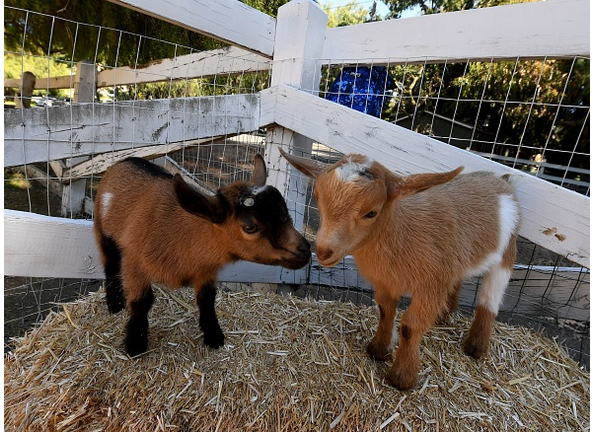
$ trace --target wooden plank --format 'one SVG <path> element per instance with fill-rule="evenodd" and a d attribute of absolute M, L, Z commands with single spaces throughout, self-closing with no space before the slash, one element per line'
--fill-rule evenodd
<path fill-rule="evenodd" d="M 74 84 L 74 76 L 69 75 L 65 76 L 61 76 L 44 78 L 36 78 L 35 83 L 35 89 L 55 89 L 72 88 Z M 21 79 L 4 79 L 4 88 L 20 87 Z"/>
<path fill-rule="evenodd" d="M 168 153 L 177 151 L 191 145 L 197 145 L 203 142 L 212 142 L 211 137 L 200 140 L 196 140 L 187 142 L 182 142 L 122 150 L 98 155 L 91 159 L 72 168 L 64 170 L 61 177 L 63 181 L 103 173 L 112 165 L 121 160 L 131 157 L 135 157 L 144 158 L 150 160 L 160 157 Z"/>
<path fill-rule="evenodd" d="M 281 86 L 261 92 L 264 106 L 271 106 L 272 102 L 265 100 L 272 97 L 275 101 L 273 114 L 266 115 L 266 121 L 270 121 L 271 115 L 276 123 L 313 139 L 343 153 L 364 153 L 399 174 L 447 171 L 464 164 L 465 172 L 487 170 L 502 174 L 511 173 L 523 210 L 523 219 L 520 235 L 541 246 L 584 266 L 589 268 L 590 242 L 589 198 L 545 181 L 417 133 L 346 107 L 286 86 Z"/>
<path fill-rule="evenodd" d="M 22 77 L 21 82 L 18 87 L 19 91 L 17 96 L 15 99 L 15 108 L 30 108 L 31 102 L 32 93 L 35 87 L 36 78 L 34 74 L 28 71 L 24 71 Z"/>
<path fill-rule="evenodd" d="M 276 20 L 268 15 L 238 1 L 234 0 L 218 0 L 214 2 L 210 0 L 181 0 L 173 2 L 169 0 L 153 0 L 149 2 L 142 0 L 108 0 L 112 2 L 185 28 L 249 50 L 272 58 Z"/>
<path fill-rule="evenodd" d="M 125 67 L 107 69 L 96 73 L 96 88 L 123 85 L 127 85 L 214 76 L 220 74 L 240 74 L 252 72 L 268 71 L 271 67 L 271 60 L 263 56 L 231 45 L 230 47 L 184 55 L 171 59 L 162 59 L 135 68 Z M 34 88 L 40 90 L 71 88 L 75 87 L 75 76 L 62 76 L 36 79 Z M 4 79 L 4 88 L 20 88 L 22 79 Z"/>
<path fill-rule="evenodd" d="M 125 67 L 103 70 L 97 74 L 97 87 L 103 87 L 122 85 L 130 85 L 154 82 L 205 77 L 221 74 L 235 74 L 270 70 L 271 64 L 270 60 L 262 56 L 237 47 L 230 47 L 180 56 L 173 59 L 164 59 L 153 62 L 147 65 L 134 68 Z"/>
<path fill-rule="evenodd" d="M 9 210 L 4 210 L 4 275 L 40 277 L 61 277 L 84 278 L 103 278 L 103 272 L 93 235 L 92 222 L 81 220 L 71 220 Z"/>
<path fill-rule="evenodd" d="M 340 64 L 344 62 L 381 64 L 386 63 L 442 62 L 516 59 L 537 57 L 558 58 L 590 55 L 589 42 L 589 0 L 559 0 L 555 1 L 518 4 L 422 16 L 411 18 L 368 23 L 328 29 L 322 57 L 333 64 Z"/>
<path fill-rule="evenodd" d="M 88 278 L 104 279 L 104 274 L 94 236 L 92 220 L 75 220 L 45 216 L 20 211 L 4 210 L 4 272 L 5 276 Z M 301 284 L 307 281 L 307 269 L 288 271 L 282 267 L 270 266 L 241 261 L 225 267 L 218 276 L 221 282 L 256 282 Z"/>
<path fill-rule="evenodd" d="M 258 130 L 259 94 L 248 94 L 164 100 L 128 101 L 105 104 L 85 104 L 30 110 L 4 110 L 4 167 L 10 167 L 29 163 L 89 155 L 158 144 L 163 144 Z"/>
<path fill-rule="evenodd" d="M 316 59 L 321 56 L 322 46 L 327 24 L 327 16 L 316 4 L 308 0 L 296 0 L 283 5 L 278 12 L 278 30 L 276 34 L 272 75 L 272 82 L 285 84 L 318 92 L 321 71 Z M 267 130 L 265 158 L 269 167 L 269 175 L 267 183 L 276 187 L 284 194 L 295 228 L 302 233 L 305 228 L 303 224 L 306 208 L 307 181 L 282 158 L 278 150 L 278 145 L 283 145 L 285 150 L 301 155 L 311 155 L 312 143 L 311 139 L 279 126 Z"/>
<path fill-rule="evenodd" d="M 95 99 L 96 66 L 92 62 L 85 60 L 77 63 L 77 69 L 74 81 L 74 88 L 73 103 L 92 103 Z M 61 213 L 62 217 L 68 217 L 83 212 L 87 185 L 86 179 L 81 179 L 75 180 L 71 178 L 64 184 L 62 192 Z M 70 158 L 64 162 L 64 166 L 71 167 L 84 162 L 88 157 L 80 157 L 78 158 Z"/>

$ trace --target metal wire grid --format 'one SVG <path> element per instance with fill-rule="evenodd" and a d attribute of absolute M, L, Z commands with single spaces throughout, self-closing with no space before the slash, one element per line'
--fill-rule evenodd
<path fill-rule="evenodd" d="M 517 59 L 510 61 L 456 62 L 430 63 L 417 60 L 411 61 L 387 59 L 375 64 L 336 64 L 329 60 L 320 62 L 323 69 L 320 91 L 322 98 L 341 97 L 340 92 L 331 92 L 332 84 L 347 72 L 356 73 L 374 68 L 386 68 L 388 73 L 378 87 L 382 89 L 388 87 L 388 80 L 394 80 L 395 87 L 386 91 L 387 98 L 380 115 L 382 119 L 478 154 L 589 196 L 590 158 L 589 135 L 590 124 L 589 87 L 589 58 L 574 57 L 570 59 Z M 360 83 L 362 95 L 370 101 L 383 94 L 372 86 L 370 80 Z"/>
<path fill-rule="evenodd" d="M 93 58 L 88 61 L 96 66 L 96 73 L 112 69 L 116 73 L 124 68 L 143 74 L 150 83 L 136 82 L 132 84 L 104 86 L 97 89 L 94 104 L 111 105 L 115 108 L 121 101 L 126 103 L 152 99 L 167 99 L 256 93 L 269 85 L 269 71 L 260 64 L 255 64 L 252 72 L 227 73 L 195 77 L 187 76 L 181 79 L 173 79 L 174 68 L 160 72 L 150 72 L 146 64 L 140 64 L 141 54 L 150 44 L 150 50 L 167 56 L 178 69 L 186 67 L 188 74 L 193 60 L 187 57 L 201 52 L 191 47 L 111 28 L 86 24 L 16 8 L 5 7 L 13 13 L 20 13 L 23 27 L 31 31 L 47 33 L 47 51 L 42 55 L 34 55 L 27 52 L 27 31 L 23 31 L 20 51 L 5 51 L 5 57 L 19 62 L 21 75 L 40 60 L 47 64 L 46 76 L 36 78 L 47 83 L 46 89 L 35 90 L 31 105 L 43 106 L 47 113 L 48 125 L 52 116 L 50 108 L 57 105 L 70 105 L 75 74 L 82 54 L 77 51 L 77 39 L 87 38 L 87 45 L 95 45 Z M 87 195 L 91 201 L 101 176 L 95 173 L 77 178 L 59 178 L 50 164 L 46 162 L 5 170 L 5 180 L 21 188 L 26 194 L 27 207 L 20 204 L 18 209 L 56 216 L 60 216 L 60 183 L 71 186 L 73 182 L 83 179 L 88 180 Z M 166 154 L 189 166 L 193 154 L 210 155 L 212 160 L 207 161 L 206 171 L 212 187 L 220 187 L 226 182 L 245 177 L 245 172 L 232 174 L 231 163 L 226 163 L 227 171 L 221 170 L 217 177 L 214 166 L 221 163 L 220 158 L 228 158 L 227 140 L 234 139 L 236 149 L 242 148 L 238 140 L 251 140 L 255 143 L 260 140 L 247 137 L 218 136 L 211 139 L 201 140 L 198 146 L 195 140 L 184 141 L 174 154 Z M 54 29 L 68 27 L 73 36 L 72 51 L 66 52 L 53 47 L 52 40 Z M 70 75 L 68 97 L 51 97 L 58 92 L 50 88 L 51 77 Z M 120 56 L 120 49 L 124 45 L 137 47 L 134 53 Z M 40 184 L 46 185 L 44 199 L 33 192 L 33 188 Z M 143 105 L 135 105 L 138 115 L 142 117 Z M 13 92 L 5 88 L 5 100 L 13 96 Z M 71 217 L 92 217 L 88 214 L 70 214 Z M 242 164 L 245 170 L 249 162 L 244 154 Z M 199 166 L 196 160 L 192 171 L 195 175 Z M 213 39 L 212 44 L 215 48 L 223 45 Z M 105 49 L 107 45 L 116 43 L 112 50 Z M 194 71 L 194 75 L 202 75 L 204 71 Z M 210 121 L 215 122 L 214 112 Z M 98 54 L 108 52 L 108 56 Z"/>

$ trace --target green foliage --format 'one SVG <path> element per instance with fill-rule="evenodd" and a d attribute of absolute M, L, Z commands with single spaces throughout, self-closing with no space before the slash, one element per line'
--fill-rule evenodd
<path fill-rule="evenodd" d="M 21 56 L 20 54 L 6 53 L 4 55 L 4 78 L 21 78 L 23 71 L 31 71 L 38 77 L 43 77 L 69 75 L 71 70 L 71 63 L 58 62 L 52 59 L 48 62 L 47 58 L 32 56 Z"/>
<path fill-rule="evenodd" d="M 332 0 L 320 4 L 320 6 L 324 12 L 328 15 L 328 22 L 327 26 L 331 28 L 363 23 L 367 21 L 369 17 L 369 11 L 363 7 L 357 4 L 357 0 L 353 0 L 343 6 L 335 6 Z"/>
<path fill-rule="evenodd" d="M 389 7 L 390 11 L 388 18 L 400 18 L 403 12 L 417 8 L 424 14 L 431 14 L 488 7 L 511 4 L 531 2 L 540 0 L 384 0 L 384 3 Z"/>
<path fill-rule="evenodd" d="M 398 83 L 399 97 L 393 99 L 383 112 L 382 117 L 391 120 L 426 111 L 440 115 L 472 126 L 477 125 L 477 130 L 487 133 L 499 143 L 508 143 L 507 151 L 521 144 L 519 152 L 510 154 L 528 160 L 543 149 L 565 151 L 548 153 L 548 162 L 585 168 L 589 166 L 589 159 L 574 152 L 589 153 L 588 108 L 590 104 L 589 61 L 585 59 L 571 60 L 484 62 L 406 66 L 395 66 L 390 68 L 391 75 Z M 432 133 L 428 130 L 418 130 L 423 133 Z M 499 153 L 504 150 L 495 148 L 495 152 Z"/>
<path fill-rule="evenodd" d="M 252 7 L 273 17 L 276 17 L 277 15 L 278 8 L 289 2 L 291 0 L 240 0 L 244 3 Z"/>
<path fill-rule="evenodd" d="M 152 60 L 173 57 L 177 49 L 176 44 L 199 50 L 212 49 L 223 45 L 212 39 L 104 0 L 91 1 L 85 0 L 7 0 L 4 5 L 21 9 L 5 8 L 5 50 L 47 56 L 75 63 L 87 59 L 113 66 L 129 66 L 146 63 Z M 25 11 L 33 11 L 39 13 L 29 13 Z"/>

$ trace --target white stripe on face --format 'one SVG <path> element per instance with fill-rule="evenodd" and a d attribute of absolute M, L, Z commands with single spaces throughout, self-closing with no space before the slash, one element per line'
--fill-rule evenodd
<path fill-rule="evenodd" d="M 361 174 L 368 170 L 373 165 L 373 160 L 366 158 L 364 162 L 361 163 L 357 162 L 353 162 L 350 157 L 349 157 L 345 163 L 341 165 L 335 170 L 339 180 L 347 182 L 354 181 L 361 176 Z"/>

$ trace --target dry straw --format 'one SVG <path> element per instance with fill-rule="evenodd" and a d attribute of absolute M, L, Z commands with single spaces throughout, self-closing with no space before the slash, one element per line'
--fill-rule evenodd
<path fill-rule="evenodd" d="M 386 385 L 384 378 L 390 364 L 373 362 L 364 351 L 377 323 L 377 310 L 371 307 L 244 292 L 223 292 L 218 295 L 217 310 L 227 342 L 219 351 L 204 347 L 195 308 L 192 304 L 193 290 L 169 292 L 157 288 L 155 304 L 151 312 L 149 352 L 130 360 L 121 349 L 126 313 L 110 316 L 101 295 L 95 294 L 78 303 L 63 305 L 61 313 L 52 313 L 39 327 L 18 341 L 15 350 L 5 356 L 5 429 L 11 431 L 318 431 L 322 430 L 473 431 L 535 430 L 575 431 L 589 428 L 589 374 L 581 369 L 553 341 L 523 328 L 497 324 L 487 358 L 477 362 L 462 354 L 460 342 L 469 325 L 468 317 L 452 316 L 447 325 L 432 329 L 422 341 L 423 361 L 418 388 L 403 393 Z"/>

